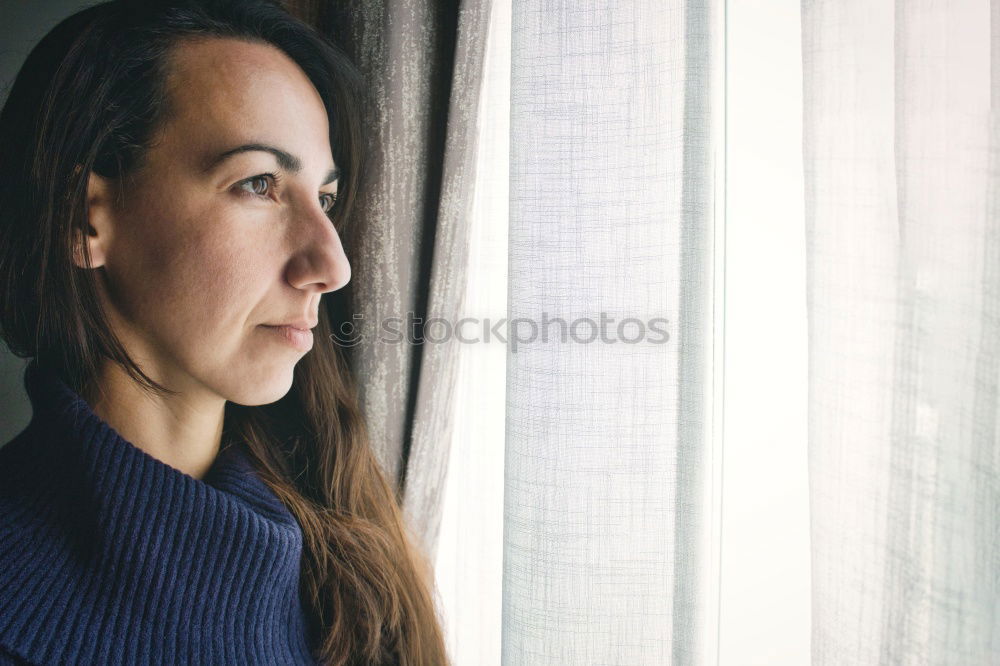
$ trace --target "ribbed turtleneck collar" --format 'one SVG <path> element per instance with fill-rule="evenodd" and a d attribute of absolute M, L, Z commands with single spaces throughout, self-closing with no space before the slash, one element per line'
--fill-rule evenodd
<path fill-rule="evenodd" d="M 303 537 L 297 521 L 257 475 L 244 453 L 237 447 L 224 448 L 202 481 L 154 458 L 125 439 L 93 412 L 89 405 L 58 376 L 30 362 L 24 381 L 34 412 L 29 426 L 0 451 L 0 646 L 36 664 L 315 664 L 308 651 L 304 618 L 298 590 Z"/>

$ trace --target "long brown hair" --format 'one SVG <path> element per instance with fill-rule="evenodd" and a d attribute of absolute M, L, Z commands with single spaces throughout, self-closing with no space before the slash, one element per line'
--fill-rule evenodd
<path fill-rule="evenodd" d="M 77 268 L 72 259 L 74 240 L 87 229 L 86 186 L 90 171 L 115 180 L 124 192 L 128 178 L 140 168 L 151 137 L 170 112 L 164 81 L 170 53 L 184 38 L 212 36 L 250 40 L 274 45 L 294 60 L 310 78 L 328 109 L 332 155 L 341 172 L 339 195 L 330 215 L 339 232 L 345 229 L 363 181 L 362 78 L 343 52 L 271 0 L 115 0 L 84 9 L 53 28 L 31 52 L 19 72 L 0 115 L 0 334 L 14 353 L 54 368 L 83 396 L 105 362 L 116 362 L 144 389 L 163 394 L 174 393 L 149 378 L 128 355 L 112 331 L 97 295 L 94 271 Z M 341 292 L 328 295 L 316 334 L 320 343 L 296 365 L 292 390 L 274 404 L 250 407 L 227 403 L 222 446 L 243 445 L 263 478 L 300 522 L 304 536 L 301 589 L 316 657 L 324 663 L 435 666 L 446 663 L 444 643 L 434 603 L 432 569 L 403 520 L 398 497 L 374 456 L 343 350 L 330 341 L 335 326 L 350 319 L 346 300 Z"/>

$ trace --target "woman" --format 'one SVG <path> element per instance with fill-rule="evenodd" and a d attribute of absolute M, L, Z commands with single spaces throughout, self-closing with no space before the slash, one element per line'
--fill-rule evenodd
<path fill-rule="evenodd" d="M 394 495 L 369 447 L 354 388 L 329 332 L 344 313 L 321 304 L 321 295 L 344 287 L 351 273 L 340 239 L 360 183 L 359 76 L 340 51 L 268 0 L 106 1 L 59 23 L 31 53 L 19 73 L 0 116 L 0 330 L 13 353 L 31 359 L 24 378 L 33 409 L 32 421 L 0 454 L 0 663 L 144 664 L 219 663 L 444 664 L 445 656 L 426 560 L 412 546 Z"/>

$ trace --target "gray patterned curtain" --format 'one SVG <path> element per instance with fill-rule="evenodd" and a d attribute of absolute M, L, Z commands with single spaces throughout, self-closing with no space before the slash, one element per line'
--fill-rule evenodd
<path fill-rule="evenodd" d="M 357 326 L 352 335 L 360 341 L 348 349 L 376 452 L 390 479 L 395 479 L 409 523 L 433 558 L 440 514 L 440 498 L 449 449 L 452 398 L 458 347 L 454 341 L 419 344 L 391 342 L 380 326 L 388 322 L 395 331 L 413 330 L 409 321 L 424 322 L 437 317 L 453 323 L 458 317 L 465 288 L 469 213 L 473 192 L 479 94 L 491 0 L 465 2 L 432 0 L 301 0 L 288 6 L 344 49 L 364 73 L 368 90 L 366 105 L 368 145 L 367 185 L 344 243 L 352 265 L 352 281 L 337 297 L 348 299 Z"/>

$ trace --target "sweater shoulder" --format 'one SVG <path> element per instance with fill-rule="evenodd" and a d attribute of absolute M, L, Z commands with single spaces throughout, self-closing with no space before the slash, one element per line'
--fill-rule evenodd
<path fill-rule="evenodd" d="M 65 542 L 72 528 L 72 510 L 75 503 L 65 495 L 66 489 L 60 491 L 59 462 L 53 460 L 29 428 L 0 448 L 0 542 L 17 546 L 0 550 L 0 583 L 9 582 L 9 578 L 30 567 L 37 560 L 28 554 L 48 549 Z"/>
<path fill-rule="evenodd" d="M 41 450 L 32 428 L 28 427 L 0 448 L 0 525 L 9 523 L 10 512 L 27 500 L 32 487 L 37 487 L 38 483 L 45 478 L 44 468 L 46 456 Z"/>
<path fill-rule="evenodd" d="M 9 441 L 0 447 L 0 478 L 12 478 L 25 472 L 24 466 L 32 463 L 32 453 L 37 451 L 36 436 L 34 425 L 29 425 Z"/>
<path fill-rule="evenodd" d="M 2 645 L 0 645 L 0 666 L 34 666 L 32 663 L 16 655 L 7 649 Z"/>

